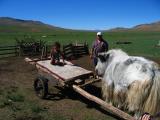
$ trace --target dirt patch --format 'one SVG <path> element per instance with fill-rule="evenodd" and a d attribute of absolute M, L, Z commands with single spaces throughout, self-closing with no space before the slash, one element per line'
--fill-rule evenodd
<path fill-rule="evenodd" d="M 0 85 L 1 83 L 0 92 L 0 120 L 38 120 L 36 119 L 43 120 L 60 120 L 58 119 L 65 120 L 98 120 L 96 119 L 103 120 L 110 120 L 119 119 L 104 110 L 98 105 L 88 100 L 77 93 L 76 93 L 71 89 L 64 89 L 60 87 L 55 88 L 51 86 L 51 97 L 47 100 L 42 100 L 37 97 L 34 92 L 33 87 L 33 82 L 37 75 L 37 71 L 33 65 L 30 65 L 24 62 L 24 58 L 18 58 L 12 57 L 14 58 L 6 58 L 0 60 Z M 83 57 L 78 59 L 71 62 L 89 70 L 94 70 L 94 67 L 88 55 Z M 86 87 L 85 90 L 98 97 L 101 97 L 101 83 L 97 83 Z M 160 64 L 160 59 L 152 59 L 155 61 Z"/>
<path fill-rule="evenodd" d="M 47 100 L 42 100 L 37 97 L 34 92 L 33 87 L 33 82 L 37 75 L 37 71 L 33 65 L 30 65 L 24 62 L 24 58 L 20 57 L 19 58 L 12 57 L 10 58 L 1 59 L 0 62 L 0 82 L 1 86 L 0 91 L 0 120 L 2 119 L 9 120 L 27 120 L 25 119 L 34 120 L 38 120 L 36 119 L 45 120 L 53 120 L 51 119 L 57 120 L 61 119 L 62 120 L 94 120 L 98 119 L 105 120 L 105 119 L 112 120 L 117 118 L 110 115 L 112 114 L 110 114 L 104 110 L 98 105 L 86 99 L 77 93 L 76 93 L 71 89 L 64 89 L 60 87 L 55 88 L 51 88 L 51 97 Z M 94 70 L 94 68 L 90 59 L 89 56 L 85 56 L 77 60 L 71 61 L 73 63 L 83 67 L 90 70 Z M 100 82 L 99 84 L 95 84 L 87 87 L 85 89 L 89 92 L 99 97 L 101 97 L 100 90 Z"/>

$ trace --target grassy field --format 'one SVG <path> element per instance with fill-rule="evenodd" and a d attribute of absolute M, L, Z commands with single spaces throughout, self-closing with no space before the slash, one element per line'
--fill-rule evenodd
<path fill-rule="evenodd" d="M 88 100 L 70 89 L 59 89 L 49 85 L 51 97 L 49 99 L 43 100 L 39 99 L 35 94 L 33 87 L 33 83 L 37 75 L 37 71 L 34 66 L 28 64 L 24 62 L 24 57 L 11 57 L 0 59 L 0 116 L 0 120 L 98 120 L 120 120 L 116 117 L 104 110 L 98 105 Z M 96 32 L 82 31 L 76 31 L 64 29 L 53 27 L 51 28 L 42 24 L 37 24 L 25 22 L 20 22 L 16 20 L 12 20 L 12 25 L 8 24 L 1 24 L 0 29 L 0 46 L 11 45 L 15 45 L 15 38 L 23 39 L 25 35 L 31 36 L 36 39 L 39 40 L 39 39 L 44 40 L 49 44 L 53 44 L 55 41 L 59 41 L 63 45 L 70 43 L 81 43 L 88 42 L 90 49 L 92 44 L 96 37 Z M 144 56 L 152 59 L 160 65 L 160 47 L 154 47 L 159 43 L 160 39 L 160 32 L 129 31 L 117 32 L 109 32 L 105 31 L 104 34 L 104 38 L 109 44 L 109 49 L 117 48 L 115 49 L 121 49 L 132 55 Z M 89 70 L 94 70 L 92 62 L 88 56 L 84 56 L 72 62 L 77 65 Z M 85 90 L 94 95 L 101 98 L 101 83 L 97 83 L 85 87 Z M 115 44 L 118 42 L 131 42 L 131 44 Z"/>
<path fill-rule="evenodd" d="M 96 119 L 103 120 L 114 120 L 119 119 L 100 108 L 99 106 L 94 103 L 92 103 L 88 100 L 70 90 L 63 90 L 59 92 L 63 95 L 59 99 L 55 98 L 52 98 L 48 100 L 42 100 L 36 97 L 33 88 L 33 82 L 36 76 L 37 76 L 37 72 L 33 66 L 31 66 L 24 62 L 24 57 L 14 57 L 10 58 L 0 59 L 0 79 L 1 77 L 0 83 L 2 87 L 0 87 L 0 120 L 98 120 Z M 160 32 L 104 32 L 104 39 L 108 41 L 110 49 L 115 48 L 120 48 L 124 50 L 128 53 L 132 55 L 137 55 L 144 56 L 150 58 L 156 59 L 159 64 L 160 52 L 160 47 L 154 47 L 159 43 L 160 39 Z M 53 44 L 54 41 L 58 41 L 62 44 L 65 44 L 78 42 L 82 43 L 87 42 L 91 48 L 92 43 L 96 36 L 96 32 L 72 31 L 58 31 L 58 30 L 54 32 L 34 33 L 19 32 L 15 33 L 0 33 L 0 46 L 7 45 L 15 45 L 15 37 L 20 39 L 24 37 L 24 35 L 29 35 L 36 39 L 41 39 L 47 41 L 47 44 Z M 77 64 L 87 69 L 91 69 L 91 62 L 88 56 L 85 58 L 77 59 L 76 64 Z M 94 86 L 94 90 L 99 94 L 98 97 L 100 96 L 100 82 L 98 85 L 90 86 L 92 88 L 88 88 L 92 91 Z M 131 42 L 131 44 L 116 44 L 116 42 Z M 53 90 L 57 92 L 60 90 Z M 45 35 L 47 37 L 41 37 Z"/>
<path fill-rule="evenodd" d="M 126 32 L 128 31 L 124 32 L 105 32 L 104 35 L 104 39 L 108 41 L 110 50 L 111 49 L 114 48 L 120 48 L 124 50 L 130 54 L 135 55 L 139 55 L 143 56 L 150 57 L 158 58 L 160 54 L 160 48 L 154 46 L 159 43 L 160 39 L 160 32 L 138 32 L 134 31 Z M 53 44 L 54 41 L 58 41 L 62 44 L 81 42 L 79 43 L 87 42 L 91 48 L 91 45 L 96 36 L 95 37 L 96 33 L 95 32 L 73 31 L 69 31 L 65 30 L 61 31 L 58 30 L 52 33 L 50 32 L 38 33 L 28 33 L 24 32 L 18 33 L 0 33 L 0 45 L 16 44 L 15 43 L 15 38 L 19 38 L 20 39 L 24 37 L 24 35 L 29 35 L 36 39 L 41 39 L 47 41 L 47 44 Z M 115 43 L 120 41 L 124 41 L 131 42 L 131 44 L 117 44 Z M 47 37 L 42 37 L 42 36 L 46 36 Z"/>

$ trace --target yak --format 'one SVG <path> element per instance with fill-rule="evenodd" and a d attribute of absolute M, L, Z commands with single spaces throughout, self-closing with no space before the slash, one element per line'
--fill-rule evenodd
<path fill-rule="evenodd" d="M 112 49 L 107 52 L 99 53 L 98 58 L 98 62 L 95 68 L 96 73 L 100 76 L 102 76 L 102 96 L 104 100 L 112 105 L 121 109 L 130 112 L 128 113 L 133 113 L 136 118 L 140 117 L 144 112 L 147 112 L 153 115 L 160 111 L 160 68 L 158 64 L 154 62 L 143 57 L 134 56 L 130 56 L 126 53 L 123 51 L 119 49 Z"/>

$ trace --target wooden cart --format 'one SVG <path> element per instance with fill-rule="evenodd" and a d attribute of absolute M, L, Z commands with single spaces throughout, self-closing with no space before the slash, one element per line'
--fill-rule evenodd
<path fill-rule="evenodd" d="M 66 65 L 63 66 L 53 65 L 50 64 L 50 60 L 43 60 L 35 59 L 25 58 L 25 61 L 33 65 L 35 65 L 38 71 L 38 75 L 35 81 L 34 82 L 34 88 L 36 92 L 36 93 L 40 98 L 44 98 L 47 96 L 48 92 L 48 81 L 50 81 L 55 85 L 59 85 L 72 88 L 72 89 L 88 99 L 100 105 L 106 110 L 112 114 L 113 114 L 121 118 L 121 119 L 130 120 L 134 120 L 134 118 L 128 114 L 120 110 L 109 104 L 97 97 L 90 94 L 81 88 L 84 86 L 98 81 L 101 79 L 94 79 L 94 75 L 92 71 L 87 70 L 81 67 L 75 65 L 70 62 L 66 61 L 65 60 Z"/>

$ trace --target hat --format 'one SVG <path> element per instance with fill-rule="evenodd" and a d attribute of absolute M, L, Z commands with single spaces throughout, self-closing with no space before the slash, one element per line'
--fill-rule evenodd
<path fill-rule="evenodd" d="M 102 33 L 101 32 L 97 32 L 97 36 L 102 36 Z"/>

